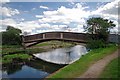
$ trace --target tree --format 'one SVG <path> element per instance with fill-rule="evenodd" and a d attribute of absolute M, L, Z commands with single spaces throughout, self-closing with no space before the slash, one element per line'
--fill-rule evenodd
<path fill-rule="evenodd" d="M 21 35 L 21 30 L 13 27 L 12 26 L 8 26 L 5 32 L 2 32 L 2 44 L 5 45 L 3 44 L 10 45 L 17 45 L 21 44 L 21 40 L 20 33 Z"/>
<path fill-rule="evenodd" d="M 103 45 L 107 43 L 108 41 L 108 34 L 110 33 L 110 29 L 116 26 L 117 25 L 113 24 L 113 21 L 106 19 L 105 19 L 98 17 L 95 18 L 96 17 L 91 18 L 88 20 L 87 21 L 87 26 L 84 26 L 85 31 L 86 31 L 90 34 L 92 35 L 89 37 L 92 42 L 89 43 L 92 44 L 93 44 L 94 41 L 94 45 L 96 41 L 96 47 L 100 48 L 98 47 L 102 45 L 99 44 L 103 44 Z"/>
<path fill-rule="evenodd" d="M 109 32 L 110 34 L 110 29 L 116 26 L 115 25 L 115 24 L 112 23 L 114 22 L 107 19 L 104 19 L 99 17 L 95 18 L 93 18 L 95 17 L 91 18 L 88 20 L 87 21 L 87 26 L 84 27 L 87 32 L 93 35 L 95 34 L 98 36 L 96 37 L 92 36 L 93 39 L 97 39 L 95 38 L 100 39 L 104 39 L 102 40 L 106 41 L 108 37 Z"/>

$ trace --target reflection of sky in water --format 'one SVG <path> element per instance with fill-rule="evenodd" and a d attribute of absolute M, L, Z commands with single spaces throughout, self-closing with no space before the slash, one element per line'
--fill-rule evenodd
<path fill-rule="evenodd" d="M 81 56 L 86 54 L 87 52 L 86 48 L 85 47 L 81 45 L 76 45 L 78 46 L 75 46 L 69 49 L 66 49 L 62 48 L 53 50 L 53 51 L 41 53 L 35 54 L 33 55 L 36 56 L 38 58 L 39 58 L 48 62 L 50 62 L 58 64 L 69 64 L 79 59 Z"/>
<path fill-rule="evenodd" d="M 43 78 L 49 75 L 49 73 L 35 69 L 26 65 L 22 66 L 22 69 L 21 70 L 9 75 L 8 75 L 6 71 L 3 71 L 2 76 L 4 78 L 39 78 L 37 79 L 42 78 Z"/>

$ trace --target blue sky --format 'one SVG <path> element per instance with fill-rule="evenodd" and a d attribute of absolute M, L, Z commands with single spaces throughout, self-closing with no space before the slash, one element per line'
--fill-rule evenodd
<path fill-rule="evenodd" d="M 2 28 L 1 27 L 0 31 L 4 31 L 5 30 L 7 25 L 10 25 L 15 27 L 21 29 L 23 33 L 26 32 L 27 32 L 30 34 L 35 34 L 44 32 L 57 31 L 62 31 L 77 32 L 81 33 L 84 32 L 83 25 L 86 25 L 86 20 L 90 19 L 89 18 L 97 16 L 100 17 L 114 21 L 114 22 L 116 25 L 116 27 L 110 31 L 113 32 L 118 32 L 118 11 L 118 1 L 120 0 L 114 0 L 110 2 L 72 2 L 70 1 L 66 2 L 8 2 L 2 3 L 2 5 L 0 7 L 0 11 L 2 14 L 0 20 Z"/>

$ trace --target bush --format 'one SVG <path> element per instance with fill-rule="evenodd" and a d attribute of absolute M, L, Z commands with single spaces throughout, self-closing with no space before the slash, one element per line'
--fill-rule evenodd
<path fill-rule="evenodd" d="M 87 48 L 91 49 L 102 48 L 106 47 L 106 45 L 104 41 L 102 40 L 90 40 L 87 45 Z"/>

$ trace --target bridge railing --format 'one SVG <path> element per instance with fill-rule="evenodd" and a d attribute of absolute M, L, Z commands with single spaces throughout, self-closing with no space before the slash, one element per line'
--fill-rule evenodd
<path fill-rule="evenodd" d="M 88 39 L 87 38 L 88 34 L 84 33 L 80 33 L 66 32 L 46 32 L 48 33 L 43 33 L 32 35 L 27 36 L 23 36 L 24 39 L 23 42 L 29 42 L 34 41 L 32 42 L 37 41 L 44 40 L 49 39 L 47 40 L 52 39 L 60 39 L 69 40 L 73 40 L 78 41 L 76 40 L 81 41 L 87 41 Z M 109 37 L 109 42 L 120 43 L 120 38 L 119 40 L 120 36 L 120 35 L 112 34 L 110 34 Z"/>
<path fill-rule="evenodd" d="M 24 36 L 24 42 L 34 41 L 38 40 L 49 39 L 66 39 L 71 40 L 69 39 L 74 40 L 86 40 L 86 34 L 80 33 L 64 32 L 49 32 L 45 33 L 37 34 L 34 35 Z"/>

